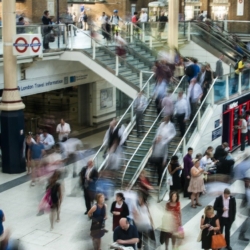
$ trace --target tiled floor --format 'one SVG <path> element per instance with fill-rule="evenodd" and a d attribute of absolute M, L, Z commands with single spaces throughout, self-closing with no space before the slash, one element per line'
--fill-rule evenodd
<path fill-rule="evenodd" d="M 65 190 L 64 197 L 61 209 L 61 218 L 60 222 L 55 224 L 54 228 L 51 232 L 48 213 L 37 217 L 38 205 L 44 193 L 45 182 L 41 181 L 34 187 L 30 187 L 29 182 L 26 182 L 8 189 L 0 194 L 0 207 L 4 212 L 6 216 L 5 228 L 10 228 L 12 233 L 12 238 L 19 240 L 24 250 L 57 250 L 62 249 L 83 250 L 89 250 L 93 249 L 91 239 L 89 235 L 90 221 L 84 213 L 85 207 L 82 192 L 78 187 L 78 178 L 72 178 L 72 167 L 68 165 L 69 175 L 64 181 Z M 190 200 L 181 198 L 182 216 L 182 220 L 185 231 L 185 240 L 183 240 L 180 250 L 200 249 L 200 243 L 196 241 L 199 230 L 199 226 L 201 215 L 203 214 L 205 205 L 214 203 L 215 195 L 203 195 L 200 201 L 204 206 L 200 208 L 194 209 L 190 209 Z M 232 239 L 232 245 L 234 250 L 250 250 L 248 243 L 238 241 L 239 228 L 246 218 L 238 212 L 231 231 Z M 150 211 L 153 217 L 155 229 L 160 227 L 165 204 L 168 198 L 167 195 L 162 203 L 158 203 L 152 198 L 150 202 Z M 111 229 L 112 219 L 110 212 L 107 219 L 106 228 L 110 230 L 102 239 L 102 250 L 109 249 L 108 245 L 112 242 L 112 233 Z M 94 136 L 90 136 L 83 139 L 84 142 L 89 143 L 94 147 L 101 144 L 103 137 L 103 133 L 99 133 Z M 235 181 L 231 187 L 232 191 L 239 194 L 245 193 L 241 181 Z M 16 178 L 17 176 L 0 175 L 1 180 L 9 181 Z M 85 163 L 87 159 L 77 162 L 78 172 Z M 237 206 L 238 208 L 242 199 L 237 197 Z M 108 209 L 109 211 L 112 200 L 107 200 Z M 239 162 L 241 160 L 238 153 L 236 153 Z M 166 248 L 162 246 L 157 249 L 162 250 Z M 246 148 L 249 152 L 250 148 Z"/>

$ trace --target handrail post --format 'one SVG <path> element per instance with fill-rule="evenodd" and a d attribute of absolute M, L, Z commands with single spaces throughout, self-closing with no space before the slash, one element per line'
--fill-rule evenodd
<path fill-rule="evenodd" d="M 131 21 L 130 26 L 130 40 L 131 44 L 133 41 L 133 27 L 134 29 L 133 24 Z"/>
<path fill-rule="evenodd" d="M 70 29 L 71 37 L 71 50 L 73 50 L 73 43 L 74 39 L 73 41 L 74 36 L 73 25 L 69 25 Z"/>
<path fill-rule="evenodd" d="M 183 141 L 183 145 L 182 154 L 184 157 L 186 150 L 186 137 L 184 137 Z"/>
<path fill-rule="evenodd" d="M 215 100 L 214 100 L 214 87 L 212 88 L 212 90 L 211 90 L 211 105 L 213 107 L 214 106 Z M 215 86 L 215 85 L 214 85 Z"/>
<path fill-rule="evenodd" d="M 93 39 L 92 41 L 93 49 L 93 54 L 92 57 L 94 61 L 96 57 L 96 43 Z"/>
<path fill-rule="evenodd" d="M 144 72 L 140 71 L 140 92 L 142 90 L 143 82 L 143 73 Z"/>
<path fill-rule="evenodd" d="M 188 37 L 187 38 L 189 42 L 191 39 L 191 22 L 188 22 L 188 35 L 187 33 Z M 184 25 L 185 25 L 185 24 L 184 23 Z"/>
<path fill-rule="evenodd" d="M 152 36 L 150 36 L 150 41 L 149 46 L 150 44 L 150 48 L 151 50 L 153 46 L 152 43 Z"/>
<path fill-rule="evenodd" d="M 67 48 L 69 44 L 68 36 L 67 29 L 66 25 L 62 26 L 64 27 L 64 34 L 66 45 Z"/>
<path fill-rule="evenodd" d="M 150 85 L 150 80 L 147 85 L 147 96 L 148 100 L 150 96 L 150 87 L 149 89 Z"/>
<path fill-rule="evenodd" d="M 41 26 L 38 26 L 38 34 L 42 34 L 41 30 Z"/>
<path fill-rule="evenodd" d="M 198 132 L 200 132 L 201 126 L 201 119 L 200 110 L 198 114 L 198 120 L 197 118 L 198 122 L 197 120 L 197 126 Z"/>
<path fill-rule="evenodd" d="M 132 105 L 131 107 L 131 122 L 133 121 L 134 113 L 134 109 Z"/>
<path fill-rule="evenodd" d="M 241 94 L 242 94 L 242 73 L 239 74 L 238 83 L 238 93 Z M 236 84 L 237 84 L 237 83 L 236 82 Z"/>
<path fill-rule="evenodd" d="M 116 76 L 120 75 L 119 74 L 119 58 L 116 54 Z"/>
<path fill-rule="evenodd" d="M 142 41 L 145 42 L 145 23 L 142 23 L 142 29 L 143 27 L 142 32 Z"/>
<path fill-rule="evenodd" d="M 224 30 L 227 31 L 228 31 L 228 23 L 226 18 L 224 21 Z"/>
<path fill-rule="evenodd" d="M 226 86 L 225 90 L 226 94 L 225 92 L 226 96 L 226 100 L 229 100 L 229 95 L 230 97 L 229 92 L 229 77 L 227 74 L 226 79 Z"/>

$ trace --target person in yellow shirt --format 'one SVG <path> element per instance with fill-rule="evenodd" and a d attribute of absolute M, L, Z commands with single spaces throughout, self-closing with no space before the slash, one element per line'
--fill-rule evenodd
<path fill-rule="evenodd" d="M 235 79 L 232 89 L 232 93 L 236 93 L 238 91 L 239 79 L 239 75 L 245 68 L 245 62 L 247 61 L 247 57 L 245 54 L 240 61 L 238 63 L 237 69 L 235 71 Z"/>

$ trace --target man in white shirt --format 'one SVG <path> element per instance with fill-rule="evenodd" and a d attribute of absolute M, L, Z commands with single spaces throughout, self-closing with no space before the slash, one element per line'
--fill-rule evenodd
<path fill-rule="evenodd" d="M 176 135 L 176 131 L 173 123 L 170 122 L 170 117 L 167 116 L 164 118 L 164 122 L 162 122 L 157 131 L 156 135 L 154 139 L 153 146 L 152 158 L 158 159 L 153 163 L 156 165 L 158 173 L 158 185 L 159 185 L 166 162 L 168 155 L 168 145 L 170 142 L 175 136 Z"/>
<path fill-rule="evenodd" d="M 185 134 L 186 122 L 189 118 L 190 112 L 190 105 L 186 98 L 186 97 L 183 96 L 183 91 L 184 90 L 180 89 L 178 94 L 178 98 L 176 103 L 175 106 L 175 112 L 174 110 L 175 116 L 179 125 L 181 136 L 182 138 Z"/>
<path fill-rule="evenodd" d="M 138 21 L 139 22 L 144 23 L 148 22 L 148 16 L 145 10 L 143 9 L 142 8 L 142 12 Z"/>
<path fill-rule="evenodd" d="M 67 123 L 65 123 L 64 119 L 61 119 L 60 123 L 57 126 L 56 132 L 58 133 L 58 137 L 59 141 L 66 141 L 68 138 L 69 133 L 71 132 L 70 125 Z"/>
<path fill-rule="evenodd" d="M 245 143 L 247 132 L 248 132 L 247 121 L 245 120 L 243 115 L 241 115 L 239 116 L 240 122 L 240 126 L 238 126 L 238 129 L 242 130 L 241 131 L 241 148 L 239 152 L 240 153 L 244 152 L 245 148 Z"/>
<path fill-rule="evenodd" d="M 199 103 L 201 98 L 203 94 L 202 88 L 201 87 L 197 82 L 196 78 L 192 78 L 194 79 L 191 79 L 188 90 L 188 98 L 190 102 L 191 110 L 191 119 L 189 120 L 192 120 L 196 113 L 198 107 L 198 103 Z"/>
<path fill-rule="evenodd" d="M 173 120 L 172 117 L 173 117 L 174 109 L 174 104 L 173 100 L 172 93 L 173 92 L 169 91 L 168 92 L 164 98 L 162 99 L 161 106 L 163 110 L 162 112 L 163 116 L 164 117 L 169 116 L 171 121 Z"/>
<path fill-rule="evenodd" d="M 202 88 L 203 86 L 204 81 L 206 72 L 206 67 L 207 66 L 203 65 L 201 66 L 201 70 L 197 77 L 197 81 L 200 85 Z"/>
<path fill-rule="evenodd" d="M 41 133 L 40 136 L 40 142 L 44 145 L 44 149 L 46 150 L 50 150 L 55 144 L 55 143 L 54 139 L 52 135 L 48 133 L 46 129 L 43 129 L 42 135 Z"/>
<path fill-rule="evenodd" d="M 139 137 L 141 132 L 144 133 L 143 118 L 143 113 L 147 106 L 147 98 L 143 95 L 143 91 L 142 91 L 138 93 L 138 97 L 136 99 L 134 103 L 134 107 L 136 116 L 136 121 L 137 137 Z"/>

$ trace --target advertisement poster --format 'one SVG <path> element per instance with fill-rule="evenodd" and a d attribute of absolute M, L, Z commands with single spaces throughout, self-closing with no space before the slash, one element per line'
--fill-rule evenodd
<path fill-rule="evenodd" d="M 111 87 L 112 88 L 108 88 L 100 90 L 100 108 L 102 109 L 109 108 L 113 106 L 113 88 Z"/>
<path fill-rule="evenodd" d="M 244 14 L 244 0 L 237 0 L 237 16 L 243 16 Z"/>

